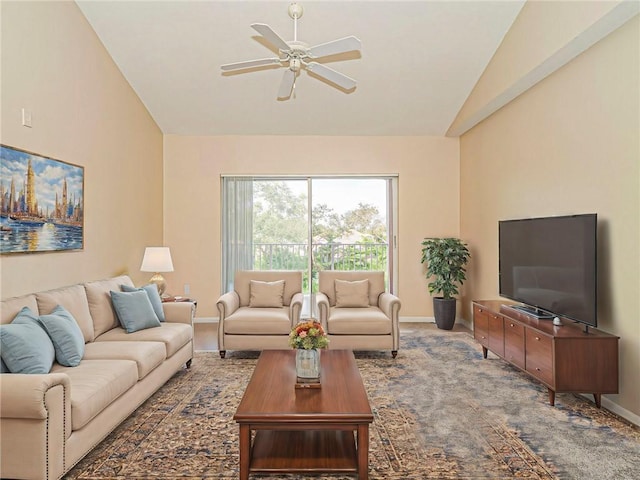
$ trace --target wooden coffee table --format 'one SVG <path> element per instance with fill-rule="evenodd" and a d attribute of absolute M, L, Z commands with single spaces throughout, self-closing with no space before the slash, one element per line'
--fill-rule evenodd
<path fill-rule="evenodd" d="M 368 479 L 368 460 L 369 426 L 374 420 L 365 389 L 352 352 L 345 350 L 322 350 L 321 355 L 321 388 L 296 388 L 295 350 L 265 350 L 261 354 L 250 381 L 234 417 L 239 426 L 240 480 L 248 479 L 250 473 L 319 473 L 356 474 L 360 480 Z"/>

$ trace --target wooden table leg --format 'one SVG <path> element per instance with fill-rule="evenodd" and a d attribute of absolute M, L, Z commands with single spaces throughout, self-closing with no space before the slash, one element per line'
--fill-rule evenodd
<path fill-rule="evenodd" d="M 357 436 L 357 446 L 358 468 L 358 480 L 368 480 L 368 460 L 369 438 L 369 424 L 358 425 Z"/>
<path fill-rule="evenodd" d="M 548 387 L 549 402 L 551 406 L 554 406 L 555 404 L 555 391 L 549 388 Z"/>
<path fill-rule="evenodd" d="M 239 476 L 240 480 L 249 480 L 249 473 L 251 450 L 251 431 L 249 425 L 241 424 L 239 428 L 239 450 L 240 470 L 240 474 Z"/>

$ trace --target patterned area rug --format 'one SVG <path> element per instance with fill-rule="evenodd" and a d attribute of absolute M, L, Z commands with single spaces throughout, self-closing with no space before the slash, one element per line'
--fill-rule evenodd
<path fill-rule="evenodd" d="M 401 348 L 395 361 L 388 352 L 356 352 L 357 363 L 367 390 L 375 419 L 370 431 L 370 479 L 503 479 L 520 478 L 541 479 L 640 478 L 640 430 L 581 397 L 568 394 L 557 394 L 555 407 L 549 406 L 545 388 L 491 354 L 487 360 L 482 358 L 481 350 L 468 333 L 437 331 L 410 324 L 403 327 Z M 226 360 L 213 353 L 197 353 L 191 368 L 182 370 L 77 465 L 65 478 L 82 480 L 125 479 L 238 479 L 238 428 L 232 418 L 253 370 L 258 354 L 254 352 L 228 352 Z M 272 478 L 303 479 L 298 474 Z M 354 478 L 333 476 L 327 478 Z"/>

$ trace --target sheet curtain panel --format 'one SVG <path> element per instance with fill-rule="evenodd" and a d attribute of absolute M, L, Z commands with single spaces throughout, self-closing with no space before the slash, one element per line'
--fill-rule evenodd
<path fill-rule="evenodd" d="M 222 176 L 222 182 L 222 293 L 232 291 L 234 287 L 234 275 L 237 270 L 253 270 L 253 179 L 249 177 Z"/>

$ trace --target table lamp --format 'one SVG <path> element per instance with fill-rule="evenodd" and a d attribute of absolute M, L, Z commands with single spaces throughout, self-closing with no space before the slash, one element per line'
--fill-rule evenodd
<path fill-rule="evenodd" d="M 146 247 L 142 263 L 140 270 L 143 272 L 154 272 L 154 274 L 149 281 L 157 285 L 159 294 L 162 296 L 166 288 L 166 282 L 160 272 L 170 272 L 174 271 L 169 247 Z"/>

